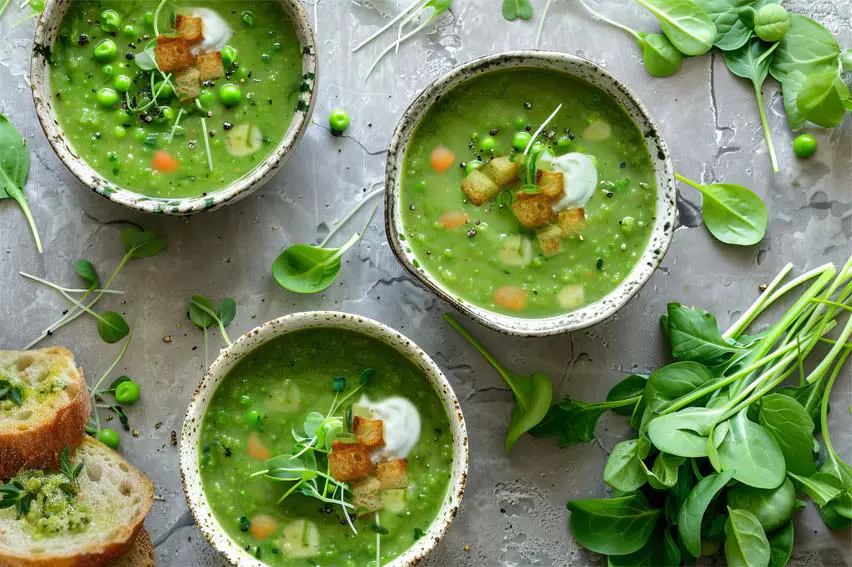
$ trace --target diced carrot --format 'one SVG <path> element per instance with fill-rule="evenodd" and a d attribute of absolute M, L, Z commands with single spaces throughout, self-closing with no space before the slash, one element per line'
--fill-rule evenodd
<path fill-rule="evenodd" d="M 256 432 L 252 432 L 249 436 L 247 446 L 247 453 L 253 458 L 260 460 L 268 460 L 271 456 L 269 449 L 263 444 Z"/>
<path fill-rule="evenodd" d="M 153 155 L 152 162 L 152 167 L 153 169 L 162 173 L 171 173 L 177 171 L 179 168 L 179 161 L 174 156 L 163 150 L 156 150 Z"/>
<path fill-rule="evenodd" d="M 250 525 L 250 531 L 252 536 L 257 540 L 263 540 L 269 537 L 278 528 L 278 523 L 276 519 L 266 514 L 257 514 L 251 518 Z"/>
<path fill-rule="evenodd" d="M 470 221 L 470 218 L 468 214 L 462 211 L 450 210 L 451 211 L 446 211 L 441 214 L 439 220 L 440 224 L 445 228 L 452 230 L 460 227 Z"/>
<path fill-rule="evenodd" d="M 496 304 L 504 308 L 514 311 L 522 311 L 526 308 L 528 299 L 526 291 L 520 287 L 514 286 L 502 286 L 495 291 L 494 296 L 494 300 Z"/>
<path fill-rule="evenodd" d="M 431 165 L 436 172 L 441 173 L 449 169 L 452 165 L 455 159 L 454 153 L 446 147 L 439 146 L 433 149 L 430 156 Z"/>

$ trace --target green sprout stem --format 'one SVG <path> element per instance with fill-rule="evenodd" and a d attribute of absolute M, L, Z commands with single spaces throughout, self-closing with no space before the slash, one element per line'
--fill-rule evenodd
<path fill-rule="evenodd" d="M 16 201 L 22 210 L 31 230 L 36 243 L 37 250 L 40 254 L 43 253 L 43 249 L 39 233 L 27 200 L 21 188 L 17 187 L 14 183 L 10 183 L 5 186 L 6 193 Z"/>
<path fill-rule="evenodd" d="M 641 36 L 635 31 L 630 28 L 603 15 L 593 9 L 587 4 L 585 0 L 578 0 L 581 5 L 596 19 L 600 20 L 625 32 L 634 37 L 637 41 L 641 40 Z"/>
<path fill-rule="evenodd" d="M 127 336 L 124 343 L 118 355 L 106 371 L 101 376 L 90 389 L 90 403 L 92 407 L 92 413 L 95 419 L 96 427 L 96 436 L 100 433 L 101 427 L 99 415 L 95 406 L 95 397 L 105 379 L 107 378 L 114 369 L 125 354 L 132 338 L 132 330 Z"/>
<path fill-rule="evenodd" d="M 765 109 L 760 86 L 756 83 L 754 83 L 754 89 L 762 125 L 771 161 L 773 172 L 777 174 L 779 171 L 779 167 L 773 143 Z M 771 53 L 770 49 L 767 53 Z M 778 42 L 774 45 L 777 46 Z"/>
<path fill-rule="evenodd" d="M 348 213 L 339 221 L 334 226 L 319 245 L 320 248 L 324 248 L 335 234 L 353 218 L 360 210 L 365 205 L 374 197 L 384 193 L 384 187 L 373 191 L 368 194 Z M 380 184 L 374 184 L 373 187 L 374 187 Z"/>
<path fill-rule="evenodd" d="M 207 307 L 197 302 L 193 301 L 190 303 L 195 306 L 214 319 L 219 329 L 222 336 L 228 347 L 232 346 L 233 343 L 228 335 L 223 323 L 221 319 L 218 314 L 214 312 Z"/>
<path fill-rule="evenodd" d="M 352 49 L 353 54 L 371 42 L 393 26 L 403 18 L 416 10 L 422 10 L 429 1 L 430 0 L 416 0 L 404 10 L 379 30 Z"/>
<path fill-rule="evenodd" d="M 539 49 L 541 38 L 543 31 L 545 21 L 552 2 L 552 0 L 547 0 L 543 9 L 537 32 L 535 40 L 535 48 Z"/>
<path fill-rule="evenodd" d="M 166 4 L 167 0 L 161 0 L 156 9 L 154 13 L 153 22 L 153 29 L 155 38 L 159 36 L 159 30 L 158 26 L 160 13 L 165 4 Z"/>
<path fill-rule="evenodd" d="M 87 313 L 99 321 L 109 326 L 114 328 L 112 324 L 87 306 L 73 297 L 65 291 L 65 289 L 39 277 L 23 272 L 19 272 L 22 276 L 40 283 L 57 291 L 67 300 L 79 309 Z"/>

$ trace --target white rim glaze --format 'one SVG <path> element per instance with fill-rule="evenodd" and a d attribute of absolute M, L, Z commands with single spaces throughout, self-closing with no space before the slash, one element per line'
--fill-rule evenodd
<path fill-rule="evenodd" d="M 186 498 L 195 521 L 210 544 L 232 564 L 242 567 L 262 567 L 266 565 L 247 552 L 227 535 L 216 519 L 203 492 L 199 469 L 199 443 L 202 420 L 216 389 L 238 361 L 264 343 L 291 332 L 310 328 L 337 328 L 358 332 L 378 340 L 392 347 L 414 363 L 427 379 L 442 400 L 450 422 L 453 439 L 453 470 L 448 490 L 437 516 L 424 536 L 403 554 L 385 566 L 398 567 L 415 565 L 433 549 L 449 527 L 457 513 L 464 492 L 468 468 L 468 439 L 463 415 L 457 398 L 445 376 L 429 356 L 408 338 L 385 325 L 371 319 L 346 313 L 327 311 L 315 311 L 288 315 L 263 324 L 242 336 L 230 347 L 224 349 L 210 367 L 198 387 L 188 408 L 182 430 L 179 450 L 182 481 Z"/>
<path fill-rule="evenodd" d="M 387 160 L 385 217 L 387 234 L 392 250 L 405 268 L 439 296 L 473 319 L 488 327 L 508 334 L 522 336 L 547 336 L 589 327 L 611 316 L 630 300 L 648 280 L 660 264 L 674 235 L 677 208 L 673 169 L 668 149 L 647 109 L 627 87 L 604 69 L 585 59 L 567 54 L 539 51 L 512 51 L 476 59 L 454 69 L 430 85 L 418 96 L 401 117 L 392 137 Z M 492 71 L 530 67 L 567 73 L 598 87 L 611 96 L 623 107 L 642 132 L 654 167 L 657 186 L 656 219 L 647 247 L 629 275 L 614 289 L 598 301 L 566 314 L 538 319 L 515 317 L 493 312 L 458 297 L 433 278 L 417 261 L 412 251 L 400 237 L 404 233 L 400 202 L 400 178 L 408 142 L 429 109 L 447 92 L 474 76 Z"/>
<path fill-rule="evenodd" d="M 47 60 L 71 0 L 48 0 L 43 13 L 37 23 L 31 57 L 30 74 L 36 113 L 51 146 L 70 171 L 84 184 L 101 196 L 121 205 L 147 213 L 174 215 L 186 215 L 215 209 L 223 205 L 233 203 L 257 190 L 288 160 L 291 151 L 305 132 L 310 121 L 316 98 L 317 58 L 313 32 L 307 15 L 299 0 L 278 0 L 291 19 L 302 48 L 302 83 L 297 108 L 287 131 L 274 150 L 251 172 L 222 189 L 200 196 L 181 198 L 158 198 L 143 195 L 115 185 L 97 172 L 78 155 L 66 137 L 56 117 L 49 81 L 49 66 Z"/>

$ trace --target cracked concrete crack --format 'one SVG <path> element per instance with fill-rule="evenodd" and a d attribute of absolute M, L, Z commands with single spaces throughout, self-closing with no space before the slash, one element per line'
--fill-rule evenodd
<path fill-rule="evenodd" d="M 349 135 L 344 134 L 337 137 L 348 139 L 354 141 L 357 145 L 361 147 L 366 154 L 371 156 L 375 156 L 384 154 L 388 152 L 388 147 L 382 150 L 372 151 L 367 148 L 361 141 L 354 137 Z M 331 133 L 330 127 L 325 126 L 313 120 L 312 119 L 311 124 L 327 131 Z"/>
<path fill-rule="evenodd" d="M 164 543 L 175 533 L 179 530 L 185 527 L 189 527 L 195 524 L 193 517 L 188 510 L 186 509 L 168 529 L 155 540 L 154 545 L 155 549 L 162 545 Z"/>

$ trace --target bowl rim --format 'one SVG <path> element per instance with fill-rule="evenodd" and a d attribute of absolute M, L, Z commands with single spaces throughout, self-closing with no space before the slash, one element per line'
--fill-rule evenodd
<path fill-rule="evenodd" d="M 386 164 L 385 187 L 385 227 L 391 250 L 405 269 L 438 296 L 469 317 L 486 327 L 505 334 L 526 337 L 549 336 L 586 328 L 609 318 L 634 297 L 660 265 L 673 239 L 677 214 L 674 172 L 669 150 L 656 123 L 643 103 L 628 87 L 608 71 L 590 60 L 570 54 L 539 50 L 512 50 L 480 57 L 455 67 L 423 89 L 401 116 L 391 138 Z M 424 269 L 417 266 L 413 255 L 399 236 L 403 231 L 400 201 L 400 176 L 409 140 L 430 108 L 450 90 L 475 76 L 512 68 L 537 68 L 566 73 L 604 91 L 618 103 L 644 135 L 657 182 L 656 212 L 654 226 L 646 248 L 627 276 L 612 290 L 600 299 L 577 310 L 555 316 L 539 318 L 513 317 L 485 309 L 455 295 L 440 284 Z M 576 73 L 578 68 L 587 68 L 585 75 Z"/>
<path fill-rule="evenodd" d="M 417 366 L 442 401 L 447 414 L 453 436 L 453 467 L 452 474 L 442 506 L 426 533 L 402 554 L 384 567 L 399 567 L 415 565 L 431 552 L 444 535 L 458 512 L 466 485 L 469 463 L 469 446 L 465 420 L 458 400 L 447 378 L 434 361 L 413 341 L 385 324 L 367 317 L 338 311 L 306 311 L 283 316 L 264 323 L 245 333 L 230 346 L 222 350 L 208 369 L 198 386 L 187 409 L 181 432 L 179 451 L 181 478 L 184 494 L 192 516 L 205 538 L 216 551 L 232 564 L 242 567 L 264 567 L 268 565 L 250 555 L 230 538 L 213 515 L 201 485 L 198 456 L 198 448 L 203 417 L 216 390 L 232 369 L 240 360 L 263 344 L 289 333 L 313 328 L 331 328 L 351 331 L 366 335 L 391 347 Z"/>
<path fill-rule="evenodd" d="M 105 178 L 76 153 L 60 125 L 52 106 L 52 96 L 49 89 L 49 65 L 47 61 L 68 7 L 72 0 L 47 0 L 44 10 L 38 19 L 31 51 L 30 66 L 31 88 L 37 117 L 47 139 L 57 156 L 78 180 L 102 197 L 128 208 L 146 213 L 170 215 L 187 215 L 215 209 L 242 199 L 261 187 L 285 163 L 307 129 L 316 103 L 318 63 L 314 33 L 307 12 L 298 0 L 278 0 L 293 23 L 301 48 L 302 74 L 299 98 L 289 127 L 274 149 L 246 175 L 211 193 L 179 198 L 152 197 L 118 186 Z"/>

